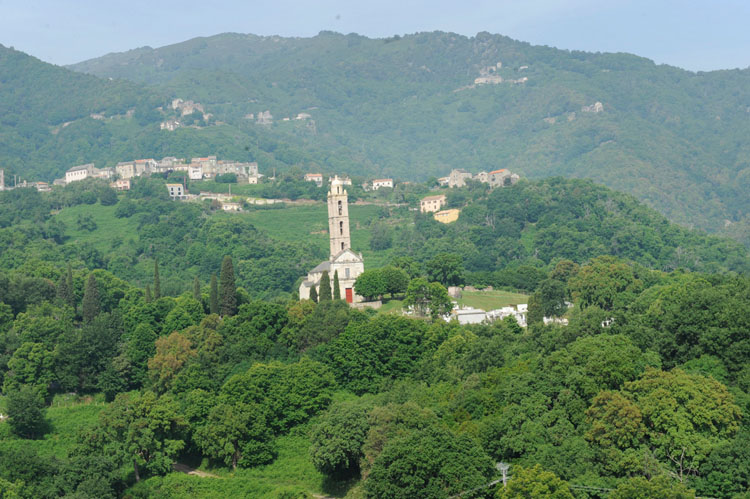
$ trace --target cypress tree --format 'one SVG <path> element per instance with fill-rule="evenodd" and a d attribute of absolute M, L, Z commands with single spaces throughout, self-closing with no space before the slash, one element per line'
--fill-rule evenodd
<path fill-rule="evenodd" d="M 156 258 L 154 261 L 154 299 L 159 299 L 161 296 L 160 281 L 158 264 L 158 260 Z"/>
<path fill-rule="evenodd" d="M 93 273 L 90 273 L 85 286 L 82 308 L 83 320 L 87 323 L 92 321 L 100 312 L 100 297 L 96 279 Z"/>
<path fill-rule="evenodd" d="M 152 301 L 152 294 L 151 292 L 150 285 L 146 285 L 145 292 L 145 302 L 147 303 L 151 303 Z"/>
<path fill-rule="evenodd" d="M 193 284 L 193 295 L 194 299 L 200 303 L 202 303 L 202 298 L 200 282 L 198 276 L 195 276 Z"/>
<path fill-rule="evenodd" d="M 334 273 L 333 282 L 333 299 L 336 300 L 340 300 L 341 298 L 340 288 L 339 281 L 338 273 L 337 269 Z"/>
<path fill-rule="evenodd" d="M 235 314 L 237 310 L 236 290 L 232 259 L 230 255 L 226 255 L 222 262 L 219 287 L 219 297 L 220 315 L 225 316 L 231 316 Z"/>
<path fill-rule="evenodd" d="M 209 308 L 210 314 L 219 314 L 218 288 L 216 274 L 212 274 L 210 282 Z"/>
<path fill-rule="evenodd" d="M 331 288 L 329 275 L 327 271 L 324 271 L 321 276 L 319 296 L 319 302 L 327 301 L 331 301 L 332 297 L 331 292 Z"/>
<path fill-rule="evenodd" d="M 317 303 L 318 301 L 318 296 L 317 289 L 313 286 L 310 291 L 310 295 L 309 299 L 314 302 Z"/>
<path fill-rule="evenodd" d="M 67 283 L 67 287 L 70 291 L 69 300 L 68 302 L 71 307 L 76 308 L 76 300 L 73 281 L 72 269 L 70 264 L 68 261 L 67 268 L 66 279 Z"/>
<path fill-rule="evenodd" d="M 69 279 L 67 272 L 61 274 L 57 287 L 57 296 L 60 301 L 65 304 L 72 306 L 74 305 L 73 292 L 71 285 L 72 279 Z M 68 265 L 68 272 L 70 272 L 70 265 Z"/>

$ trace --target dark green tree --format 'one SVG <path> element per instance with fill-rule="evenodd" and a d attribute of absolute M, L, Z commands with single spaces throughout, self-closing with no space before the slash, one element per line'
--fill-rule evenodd
<path fill-rule="evenodd" d="M 463 261 L 460 255 L 453 253 L 441 253 L 426 263 L 426 270 L 430 281 L 438 282 L 446 286 L 454 286 L 462 284 L 464 280 L 464 270 Z"/>
<path fill-rule="evenodd" d="M 88 440 L 101 446 L 100 451 L 106 451 L 114 455 L 121 465 L 132 464 L 136 481 L 140 481 L 142 469 L 155 474 L 165 474 L 169 472 L 176 456 L 184 446 L 184 441 L 179 437 L 186 423 L 179 413 L 179 406 L 169 394 L 158 398 L 153 392 L 147 391 L 142 394 L 138 393 L 119 394 L 100 414 L 98 424 L 92 431 Z"/>
<path fill-rule="evenodd" d="M 513 478 L 509 480 L 507 486 L 500 485 L 496 496 L 500 499 L 521 498 L 566 499 L 574 499 L 567 482 L 559 478 L 553 473 L 543 469 L 538 464 L 531 468 L 513 467 Z"/>
<path fill-rule="evenodd" d="M 436 282 L 429 283 L 425 278 L 418 278 L 411 281 L 407 289 L 403 303 L 403 307 L 407 309 L 411 308 L 417 316 L 430 316 L 433 320 L 438 318 L 443 315 L 450 313 L 452 307 L 452 303 L 445 287 Z"/>
<path fill-rule="evenodd" d="M 340 300 L 341 298 L 339 279 L 338 273 L 337 269 L 334 273 L 333 282 L 333 299 L 336 300 Z"/>
<path fill-rule="evenodd" d="M 198 276 L 195 276 L 193 284 L 193 298 L 200 303 L 202 303 L 202 298 L 200 282 Z"/>
<path fill-rule="evenodd" d="M 220 403 L 211 410 L 206 420 L 206 424 L 198 428 L 194 435 L 196 443 L 206 455 L 214 459 L 220 460 L 236 469 L 238 464 L 242 464 L 250 466 L 264 464 L 272 460 L 274 456 L 271 446 L 272 433 L 266 423 L 262 407 L 255 404 L 238 403 L 234 404 Z"/>
<path fill-rule="evenodd" d="M 486 484 L 495 472 L 493 462 L 476 442 L 466 435 L 455 435 L 449 430 L 435 425 L 393 440 L 388 443 L 373 464 L 370 474 L 364 484 L 366 498 L 412 498 L 417 497 L 446 498 Z"/>
<path fill-rule="evenodd" d="M 219 301 L 218 286 L 216 274 L 212 274 L 210 281 L 209 304 L 209 310 L 211 314 L 219 314 Z"/>
<path fill-rule="evenodd" d="M 101 299 L 96 278 L 93 273 L 90 273 L 86 283 L 82 305 L 82 309 L 83 321 L 87 323 L 91 322 L 101 311 Z"/>
<path fill-rule="evenodd" d="M 363 456 L 362 448 L 368 432 L 368 411 L 366 407 L 351 403 L 341 403 L 331 407 L 324 415 L 319 423 L 312 428 L 311 435 L 311 445 L 310 452 L 314 466 L 322 473 L 329 475 L 343 475 L 358 471 L 360 460 Z"/>
<path fill-rule="evenodd" d="M 410 280 L 409 275 L 405 270 L 392 266 L 387 266 L 381 269 L 381 273 L 384 283 L 386 292 L 394 296 L 397 294 L 401 294 L 406 292 Z"/>
<path fill-rule="evenodd" d="M 57 297 L 61 302 L 70 306 L 75 306 L 75 300 L 72 285 L 72 272 L 70 263 L 68 263 L 66 272 L 61 274 L 57 288 Z"/>
<path fill-rule="evenodd" d="M 364 297 L 369 300 L 373 300 L 380 296 L 385 295 L 387 288 L 381 269 L 371 269 L 365 271 L 357 277 L 354 286 L 356 293 Z"/>
<path fill-rule="evenodd" d="M 688 488 L 682 483 L 674 479 L 664 475 L 654 476 L 650 481 L 643 477 L 633 477 L 626 481 L 619 484 L 616 489 L 606 497 L 613 499 L 695 499 L 695 491 Z"/>
<path fill-rule="evenodd" d="M 159 273 L 158 260 L 154 258 L 154 299 L 158 300 L 161 296 L 161 290 Z"/>
<path fill-rule="evenodd" d="M 318 295 L 317 290 L 315 286 L 312 286 L 310 291 L 310 295 L 309 299 L 312 301 L 316 303 L 318 302 Z"/>
<path fill-rule="evenodd" d="M 46 410 L 45 403 L 38 389 L 29 385 L 21 385 L 18 389 L 10 392 L 7 399 L 8 422 L 11 430 L 14 434 L 23 438 L 35 438 L 42 435 L 45 427 L 45 414 Z"/>
<path fill-rule="evenodd" d="M 231 256 L 227 255 L 223 258 L 221 269 L 219 288 L 219 308 L 220 315 L 225 317 L 235 315 L 237 311 L 237 301 L 235 279 L 232 260 Z"/>
<path fill-rule="evenodd" d="M 323 271 L 320 282 L 319 301 L 321 302 L 328 301 L 332 301 L 331 287 L 329 275 L 327 271 Z"/>
<path fill-rule="evenodd" d="M 146 285 L 145 292 L 145 298 L 144 298 L 146 303 L 151 303 L 153 299 L 150 287 L 150 285 Z"/>

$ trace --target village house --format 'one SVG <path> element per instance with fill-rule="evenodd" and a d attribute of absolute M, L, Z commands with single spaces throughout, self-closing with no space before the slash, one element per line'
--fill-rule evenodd
<path fill-rule="evenodd" d="M 449 177 L 445 176 L 447 177 L 443 177 L 437 178 L 437 182 L 440 187 L 443 187 L 448 186 L 449 182 Z"/>
<path fill-rule="evenodd" d="M 372 181 L 372 190 L 377 190 L 382 187 L 384 187 L 393 188 L 394 186 L 393 179 L 389 178 L 385 178 L 383 179 L 376 179 Z"/>
<path fill-rule="evenodd" d="M 473 176 L 473 180 L 483 183 L 488 183 L 488 173 L 484 171 L 482 171 Z"/>
<path fill-rule="evenodd" d="M 108 179 L 114 176 L 114 168 L 105 168 L 99 169 L 95 167 L 93 163 L 73 167 L 66 171 L 65 181 L 67 185 L 72 182 L 83 180 L 87 178 L 103 178 Z"/>
<path fill-rule="evenodd" d="M 433 218 L 437 221 L 441 223 L 448 224 L 454 222 L 459 218 L 460 210 L 458 209 L 451 209 L 439 211 L 434 213 Z"/>
<path fill-rule="evenodd" d="M 249 177 L 248 175 L 247 182 L 249 184 L 258 184 L 259 182 L 259 175 L 250 175 Z"/>
<path fill-rule="evenodd" d="M 123 191 L 130 190 L 131 186 L 131 180 L 129 179 L 123 179 L 121 178 L 111 183 L 110 186 L 114 189 L 119 191 Z"/>
<path fill-rule="evenodd" d="M 304 180 L 310 182 L 314 182 L 319 186 L 317 187 L 321 187 L 323 183 L 323 175 L 319 173 L 306 173 L 304 176 Z"/>
<path fill-rule="evenodd" d="M 175 131 L 176 129 L 181 127 L 181 125 L 180 121 L 175 119 L 171 119 L 160 123 L 160 130 Z"/>
<path fill-rule="evenodd" d="M 139 159 L 137 160 L 117 163 L 115 170 L 118 176 L 123 179 L 128 179 L 144 175 L 149 174 L 154 170 L 158 163 L 153 159 Z"/>
<path fill-rule="evenodd" d="M 425 197 L 420 202 L 420 211 L 423 213 L 434 212 L 438 212 L 446 202 L 446 196 L 442 194 Z"/>
<path fill-rule="evenodd" d="M 301 300 L 310 298 L 311 289 L 315 288 L 319 296 L 320 284 L 323 272 L 328 272 L 331 285 L 333 284 L 334 274 L 338 274 L 340 296 L 349 303 L 357 303 L 363 301 L 363 298 L 354 292 L 354 284 L 357 278 L 364 270 L 363 255 L 352 250 L 350 237 L 348 207 L 348 195 L 341 180 L 335 176 L 328 193 L 329 235 L 330 251 L 328 260 L 321 263 L 309 272 L 306 279 L 301 283 L 299 290 L 299 296 Z"/>
<path fill-rule="evenodd" d="M 506 169 L 500 169 L 489 172 L 488 177 L 488 182 L 491 187 L 501 187 L 507 184 L 505 182 L 510 183 L 510 171 Z"/>
<path fill-rule="evenodd" d="M 453 188 L 464 187 L 466 180 L 470 180 L 472 177 L 471 173 L 463 169 L 453 169 L 450 173 L 448 177 L 448 187 Z"/>
<path fill-rule="evenodd" d="M 187 199 L 184 191 L 184 186 L 181 184 L 177 184 L 171 183 L 166 185 L 167 190 L 168 188 L 169 195 L 173 200 L 178 200 Z"/>
<path fill-rule="evenodd" d="M 242 211 L 242 207 L 241 203 L 235 202 L 221 202 L 221 208 L 223 211 L 230 212 L 238 212 Z"/>

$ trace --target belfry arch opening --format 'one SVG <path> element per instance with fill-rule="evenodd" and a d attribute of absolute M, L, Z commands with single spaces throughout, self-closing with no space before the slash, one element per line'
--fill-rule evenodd
<path fill-rule="evenodd" d="M 342 202 L 340 199 L 338 202 L 338 215 L 342 215 L 343 213 L 343 207 Z"/>

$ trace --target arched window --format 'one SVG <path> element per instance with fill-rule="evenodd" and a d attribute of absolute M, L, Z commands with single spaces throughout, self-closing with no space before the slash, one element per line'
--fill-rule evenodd
<path fill-rule="evenodd" d="M 337 193 L 340 194 L 341 192 L 341 188 L 339 185 L 337 188 Z"/>
<path fill-rule="evenodd" d="M 344 250 L 345 248 L 345 243 L 343 242 L 341 242 L 341 249 Z"/>
<path fill-rule="evenodd" d="M 339 224 L 340 231 L 340 235 L 343 235 L 343 221 L 340 221 Z"/>
<path fill-rule="evenodd" d="M 342 202 L 340 199 L 338 202 L 338 215 L 342 215 L 343 211 L 343 207 Z"/>

